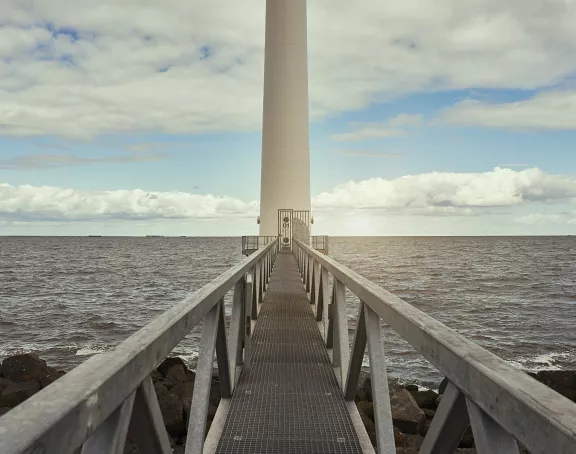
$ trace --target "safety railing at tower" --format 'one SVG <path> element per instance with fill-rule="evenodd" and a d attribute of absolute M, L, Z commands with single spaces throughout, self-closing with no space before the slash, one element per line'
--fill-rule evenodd
<path fill-rule="evenodd" d="M 325 235 L 321 235 L 319 236 L 312 236 L 311 239 L 311 244 L 312 248 L 326 255 L 329 253 L 329 237 Z"/>
<path fill-rule="evenodd" d="M 142 454 L 168 454 L 172 451 L 150 375 L 184 337 L 203 319 L 203 323 L 185 453 L 201 453 L 204 445 L 211 381 L 216 352 L 222 398 L 232 397 L 237 372 L 248 354 L 251 334 L 251 320 L 257 316 L 257 307 L 262 301 L 277 253 L 277 242 L 273 242 L 244 260 L 152 321 L 110 352 L 96 355 L 0 418 L 0 453 L 5 454 L 71 454 L 82 446 L 82 454 L 122 454 L 129 427 Z M 233 288 L 233 297 L 229 336 L 226 332 L 224 316 L 224 296 Z"/>
<path fill-rule="evenodd" d="M 247 256 L 252 254 L 262 248 L 277 240 L 278 240 L 278 236 L 242 236 L 242 254 Z"/>
<path fill-rule="evenodd" d="M 533 454 L 563 454 L 576 453 L 576 404 L 537 381 L 525 373 L 397 297 L 332 259 L 319 253 L 301 242 L 296 240 L 294 251 L 301 273 L 319 322 L 324 321 L 324 337 L 327 347 L 332 350 L 333 364 L 340 375 L 344 397 L 353 402 L 365 352 L 367 346 L 370 366 L 378 449 L 380 453 L 396 453 L 386 367 L 386 356 L 382 340 L 381 320 L 388 324 L 422 354 L 448 378 L 449 382 L 419 452 L 421 454 L 441 454 L 454 452 L 467 428 L 471 425 L 477 450 L 481 454 L 519 453 L 518 441 Z M 345 296 L 346 288 L 359 298 L 359 309 L 351 352 L 349 343 Z M 329 289 L 329 275 L 333 275 L 333 286 Z"/>

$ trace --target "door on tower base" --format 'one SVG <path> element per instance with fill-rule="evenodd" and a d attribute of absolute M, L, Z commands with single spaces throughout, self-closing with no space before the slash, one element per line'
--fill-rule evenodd
<path fill-rule="evenodd" d="M 280 243 L 280 253 L 292 253 L 292 243 L 293 239 L 297 239 L 309 245 L 310 240 L 310 212 L 308 211 L 287 209 L 280 209 L 278 212 L 278 231 Z"/>

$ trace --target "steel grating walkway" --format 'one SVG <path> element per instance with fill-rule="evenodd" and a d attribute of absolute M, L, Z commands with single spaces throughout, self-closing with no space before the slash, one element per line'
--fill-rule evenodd
<path fill-rule="evenodd" d="M 361 448 L 341 390 L 338 384 L 293 256 L 279 253 L 252 338 L 251 364 L 242 369 L 216 453 L 362 453 Z"/>

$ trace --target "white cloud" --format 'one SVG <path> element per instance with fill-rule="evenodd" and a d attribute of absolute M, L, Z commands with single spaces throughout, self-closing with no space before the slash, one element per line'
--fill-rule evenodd
<path fill-rule="evenodd" d="M 0 219 L 19 221 L 71 221 L 92 220 L 96 221 L 119 220 L 181 219 L 200 218 L 219 218 L 233 216 L 254 217 L 258 215 L 258 202 L 245 202 L 232 197 L 221 197 L 180 192 L 148 192 L 140 190 L 89 191 L 43 186 L 14 186 L 7 184 L 0 184 Z"/>
<path fill-rule="evenodd" d="M 528 169 L 520 171 L 497 168 L 492 171 L 481 173 L 444 173 L 436 172 L 402 177 L 390 180 L 378 178 L 344 184 L 312 198 L 315 212 L 354 214 L 362 210 L 374 217 L 380 217 L 384 214 L 442 217 L 447 216 L 471 216 L 490 213 L 489 209 L 546 203 L 551 206 L 569 203 L 576 199 L 576 177 L 548 174 L 538 169 Z M 39 222 L 134 220 L 164 220 L 248 217 L 255 219 L 259 210 L 258 201 L 246 202 L 233 197 L 195 194 L 183 192 L 148 192 L 141 190 L 90 191 L 41 186 L 15 186 L 0 183 L 0 221 Z"/>
<path fill-rule="evenodd" d="M 445 121 L 453 124 L 491 127 L 495 128 L 520 130 L 525 129 L 554 130 L 576 130 L 576 90 L 563 90 L 561 91 L 548 91 L 542 92 L 529 99 L 523 101 L 497 104 L 471 100 L 462 101 L 444 112 L 441 118 Z"/>
<path fill-rule="evenodd" d="M 64 0 L 2 0 L 0 10 L 0 135 L 23 136 L 51 134 L 83 138 L 101 134 L 147 131 L 174 133 L 259 129 L 261 123 L 264 25 L 264 3 L 256 0 L 214 0 L 208 5 L 198 0 L 167 0 L 162 2 L 118 1 Z M 347 0 L 319 0 L 309 3 L 310 91 L 313 118 L 368 106 L 370 102 L 388 99 L 392 96 L 424 90 L 478 88 L 535 88 L 556 83 L 576 72 L 576 3 L 572 0 L 453 0 L 388 2 L 365 0 L 360 8 Z"/>
<path fill-rule="evenodd" d="M 511 206 L 534 202 L 555 202 L 566 201 L 576 198 L 576 178 L 562 175 L 552 175 L 535 168 L 518 171 L 508 169 L 496 168 L 492 171 L 480 173 L 450 173 L 436 172 L 406 176 L 390 180 L 375 178 L 358 182 L 352 181 L 338 186 L 332 191 L 320 194 L 314 198 L 315 209 L 334 209 L 338 208 L 357 209 L 381 209 L 420 213 L 473 214 L 469 209 Z"/>

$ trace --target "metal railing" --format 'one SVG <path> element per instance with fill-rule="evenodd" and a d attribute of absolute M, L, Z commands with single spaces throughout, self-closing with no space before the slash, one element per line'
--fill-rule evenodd
<path fill-rule="evenodd" d="M 277 240 L 278 240 L 278 236 L 242 236 L 242 255 L 249 255 L 253 253 L 259 249 L 264 247 Z"/>
<path fill-rule="evenodd" d="M 186 453 L 201 453 L 204 441 L 214 358 L 216 352 L 222 398 L 230 397 L 234 390 L 236 367 L 242 364 L 244 351 L 250 348 L 251 320 L 257 316 L 257 305 L 261 303 L 277 253 L 277 242 L 271 242 L 268 246 L 247 258 L 155 319 L 110 352 L 96 355 L 0 418 L 0 450 L 2 454 L 70 454 L 83 445 L 82 454 L 122 454 L 129 426 L 134 428 L 135 440 L 142 454 L 170 454 L 172 451 L 150 375 L 172 350 L 200 321 L 204 320 L 187 436 Z M 234 288 L 229 338 L 225 329 L 223 299 Z"/>
<path fill-rule="evenodd" d="M 321 252 L 324 254 L 328 254 L 329 250 L 329 237 L 325 235 L 320 235 L 322 236 L 312 236 L 311 239 L 311 244 L 312 248 Z"/>
<path fill-rule="evenodd" d="M 576 404 L 409 304 L 330 258 L 317 252 L 299 241 L 295 241 L 294 253 L 318 320 L 324 322 L 324 337 L 327 347 L 333 349 L 333 365 L 340 369 L 343 392 L 348 401 L 353 401 L 366 347 L 370 366 L 378 449 L 380 453 L 395 453 L 392 418 L 388 389 L 385 354 L 381 330 L 381 319 L 392 327 L 447 377 L 449 383 L 421 447 L 419 454 L 441 454 L 454 452 L 465 430 L 471 425 L 477 450 L 481 454 L 519 453 L 517 440 L 533 454 L 576 454 Z M 359 311 L 351 352 L 349 345 L 345 295 L 346 287 L 360 299 Z M 333 275 L 333 285 L 330 293 L 329 274 Z"/>

